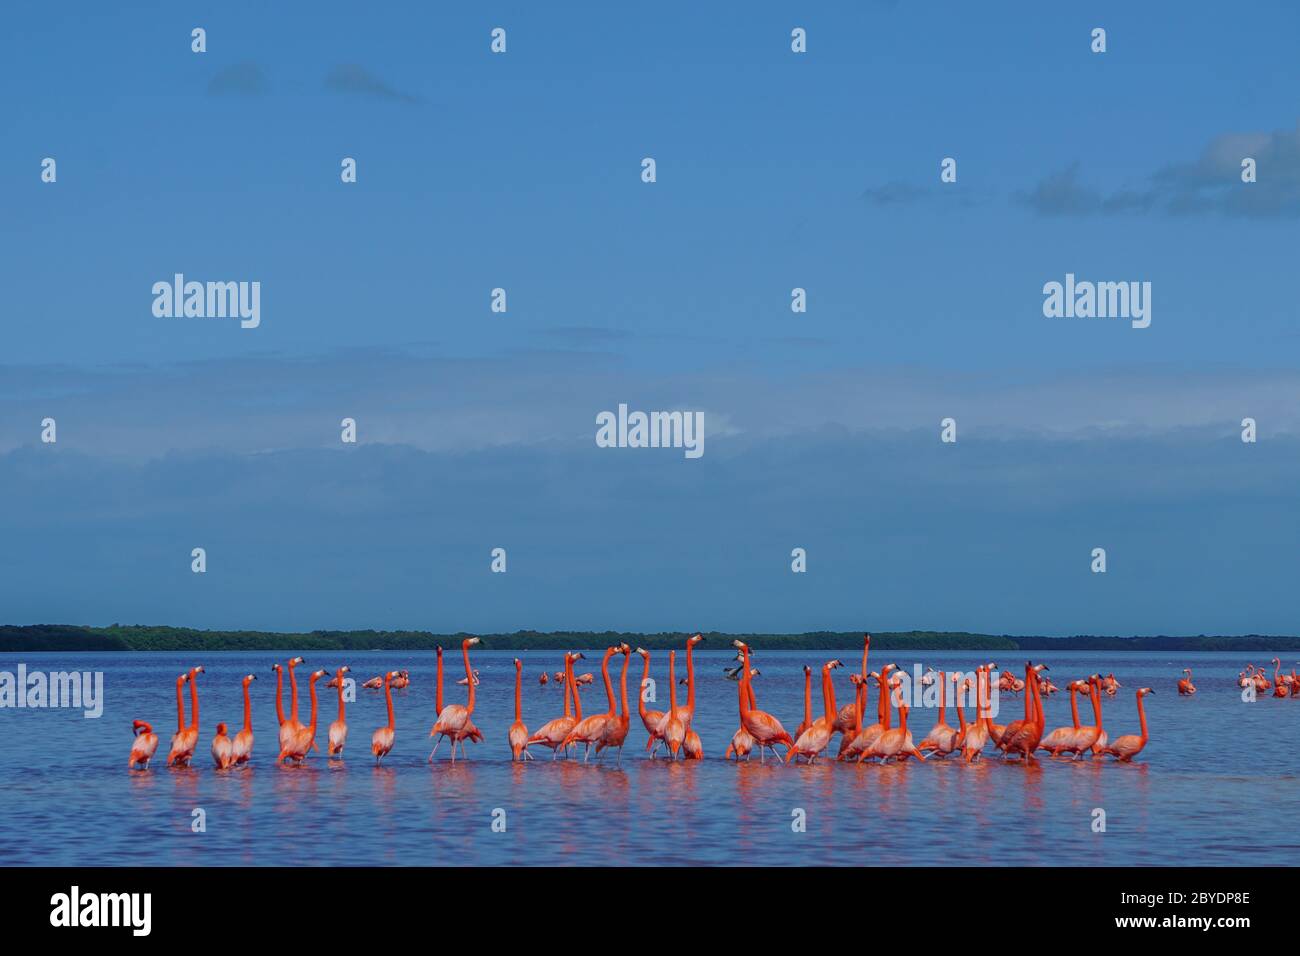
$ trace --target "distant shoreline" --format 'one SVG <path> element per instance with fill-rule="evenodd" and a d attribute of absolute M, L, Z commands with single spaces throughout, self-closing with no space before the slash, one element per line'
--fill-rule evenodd
<path fill-rule="evenodd" d="M 423 631 L 314 631 L 308 632 L 216 631 L 160 626 L 0 625 L 0 652 L 236 650 L 380 650 L 417 651 L 457 645 L 468 633 L 442 634 Z M 1300 651 L 1300 635 L 1250 635 L 1142 636 L 1126 637 L 1083 635 L 1064 637 L 996 635 L 961 632 L 912 631 L 908 632 L 871 632 L 873 650 L 951 650 L 1210 651 L 1249 652 Z M 553 632 L 521 631 L 509 633 L 478 633 L 485 650 L 550 649 L 600 650 L 622 642 L 651 649 L 679 648 L 689 632 Z M 822 631 L 793 634 L 768 634 L 705 632 L 705 649 L 725 648 L 733 638 L 741 638 L 756 649 L 841 649 L 861 647 L 863 631 L 837 632 Z"/>

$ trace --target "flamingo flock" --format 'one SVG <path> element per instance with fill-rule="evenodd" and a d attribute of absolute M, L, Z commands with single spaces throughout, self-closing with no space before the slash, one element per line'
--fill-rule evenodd
<path fill-rule="evenodd" d="M 925 761 L 950 757 L 969 763 L 991 756 L 1033 764 L 1039 756 L 1078 761 L 1109 756 L 1127 764 L 1150 742 L 1144 702 L 1154 691 L 1148 686 L 1135 690 L 1139 731 L 1110 739 L 1103 723 L 1103 702 L 1124 687 L 1113 674 L 1089 674 L 1064 684 L 1070 703 L 1070 723 L 1048 730 L 1042 701 L 1057 691 L 1046 664 L 1026 662 L 1021 676 L 984 663 L 968 674 L 928 669 L 917 683 L 937 696 L 937 719 L 917 741 L 910 723 L 911 709 L 902 688 L 904 676 L 893 663 L 869 671 L 870 636 L 865 634 L 860 668 L 848 674 L 851 702 L 837 703 L 834 675 L 845 663 L 835 658 L 818 667 L 804 666 L 803 716 L 792 735 L 774 713 L 760 709 L 753 680 L 761 675 L 748 644 L 735 639 L 736 665 L 723 671 L 736 684 L 738 724 L 722 758 L 748 761 L 757 747 L 760 763 L 770 754 L 781 763 Z M 530 732 L 524 720 L 524 665 L 514 659 L 514 719 L 505 735 L 513 761 L 533 760 L 535 746 L 575 760 L 580 746 L 584 763 L 613 749 L 620 763 L 631 726 L 627 680 L 633 652 L 642 659 L 636 710 L 645 731 L 648 758 L 702 760 L 705 747 L 693 722 L 698 698 L 694 650 L 704 638 L 696 633 L 684 642 L 685 675 L 679 680 L 677 650 L 667 652 L 668 709 L 650 710 L 651 652 L 623 643 L 606 648 L 599 666 L 607 707 L 583 712 L 581 688 L 595 685 L 595 674 L 575 674 L 574 665 L 586 657 L 581 651 L 564 653 L 562 670 L 538 674 L 538 686 L 557 685 L 562 691 L 562 712 Z M 317 750 L 318 681 L 329 673 L 321 668 L 308 674 L 308 722 L 300 721 L 297 667 L 305 663 L 301 656 L 271 666 L 276 676 L 277 764 L 301 765 Z M 481 744 L 483 735 L 473 720 L 480 675 L 472 666 L 470 652 L 480 641 L 472 636 L 461 643 L 466 703 L 444 703 L 443 648 L 437 647 L 431 762 L 444 739 L 450 742 L 450 761 L 468 757 L 467 743 Z M 198 682 L 205 669 L 197 665 L 176 678 L 177 729 L 169 744 L 167 767 L 190 767 L 200 738 Z M 257 675 L 242 677 L 243 721 L 232 737 L 227 723 L 218 723 L 210 745 L 213 765 L 222 772 L 249 764 L 254 748 L 250 688 Z M 378 766 L 394 748 L 396 736 L 393 690 L 410 686 L 410 672 L 394 669 L 361 684 L 384 692 L 387 721 L 372 733 L 370 750 Z M 1300 696 L 1300 678 L 1272 658 L 1273 672 L 1250 663 L 1238 676 L 1238 686 L 1278 698 Z M 348 737 L 345 690 L 349 666 L 337 667 L 325 686 L 337 691 L 337 719 L 328 725 L 326 760 L 342 760 Z M 134 719 L 128 768 L 147 771 L 160 741 L 150 722 Z M 1005 725 L 994 724 L 991 697 L 995 685 L 998 693 L 1023 696 L 1023 714 Z M 1180 698 L 1197 694 L 1190 667 L 1176 682 Z M 817 677 L 821 707 L 814 707 L 813 678 Z M 620 657 L 617 683 L 611 673 L 611 662 Z M 286 712 L 283 695 L 287 673 L 290 703 Z M 873 723 L 865 723 L 875 690 Z"/>

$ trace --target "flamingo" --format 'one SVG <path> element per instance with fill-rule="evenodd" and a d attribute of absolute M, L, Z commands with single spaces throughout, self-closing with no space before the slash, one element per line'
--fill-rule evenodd
<path fill-rule="evenodd" d="M 1131 762 L 1132 758 L 1144 749 L 1148 741 L 1148 730 L 1143 703 L 1143 698 L 1147 695 L 1155 692 L 1150 688 L 1140 688 L 1136 693 L 1137 705 L 1140 721 L 1141 735 L 1125 735 L 1118 738 L 1110 745 L 1102 749 L 1102 753 L 1109 754 L 1116 757 L 1122 762 Z"/>
<path fill-rule="evenodd" d="M 866 752 L 886 730 L 890 729 L 890 709 L 888 703 L 890 672 L 896 669 L 896 664 L 886 664 L 879 673 L 874 672 L 867 676 L 876 678 L 878 687 L 877 721 L 872 725 L 862 728 L 843 752 L 843 758 L 857 757 L 859 762 L 864 761 Z M 864 691 L 864 711 L 865 709 L 865 689 Z"/>
<path fill-rule="evenodd" d="M 478 669 L 473 670 L 473 685 L 478 686 L 480 682 Z M 457 682 L 457 686 L 466 686 L 469 682 L 469 678 L 460 678 Z"/>
<path fill-rule="evenodd" d="M 1079 716 L 1077 696 L 1078 691 L 1089 686 L 1086 682 L 1077 680 L 1071 682 L 1068 686 L 1071 707 L 1072 727 L 1062 727 L 1055 729 L 1040 741 L 1039 749 L 1047 751 L 1052 757 L 1057 757 L 1063 752 L 1071 751 L 1079 753 L 1074 746 L 1074 742 L 1081 728 Z"/>
<path fill-rule="evenodd" d="M 857 708 L 855 692 L 855 702 L 841 707 L 832 726 L 832 731 L 841 733 L 842 737 L 840 749 L 841 754 L 846 746 L 844 738 L 854 736 L 860 728 L 860 722 L 855 725 L 855 719 L 860 721 L 861 715 Z M 870 639 L 870 634 L 864 634 L 864 643 L 861 669 L 857 676 L 863 681 L 866 679 Z M 856 688 L 860 684 L 860 680 L 854 680 L 854 675 L 850 674 L 850 680 Z M 848 733 L 853 729 L 853 734 Z"/>
<path fill-rule="evenodd" d="M 821 676 L 824 716 L 815 721 L 810 721 L 809 725 L 797 739 L 792 747 L 787 748 L 785 763 L 790 763 L 797 755 L 802 755 L 807 763 L 812 763 L 828 744 L 833 733 L 833 725 L 838 715 L 838 711 L 835 702 L 831 671 L 841 664 L 837 659 L 823 664 Z"/>
<path fill-rule="evenodd" d="M 250 683 L 256 679 L 255 675 L 249 674 L 242 679 L 242 686 L 244 701 L 244 720 L 242 729 L 237 733 L 232 742 L 232 752 L 235 765 L 241 765 L 247 763 L 251 755 L 254 739 L 251 723 L 251 705 L 249 689 Z"/>
<path fill-rule="evenodd" d="M 291 714 L 286 718 L 282 704 L 283 671 L 279 663 L 272 666 L 277 675 L 276 709 L 279 722 L 279 740 L 281 752 L 293 740 L 293 736 L 302 726 L 298 720 L 296 678 L 294 674 L 294 668 L 299 664 L 304 662 L 303 658 L 297 657 L 288 662 L 292 692 Z"/>
<path fill-rule="evenodd" d="M 986 707 L 988 695 L 987 690 L 989 681 L 987 668 L 981 666 L 976 669 L 976 714 L 974 722 L 966 726 L 962 749 L 963 756 L 966 762 L 970 763 L 981 756 L 983 748 L 988 742 L 991 735 Z"/>
<path fill-rule="evenodd" d="M 917 747 L 920 751 L 930 750 L 941 755 L 946 755 L 953 752 L 957 745 L 958 731 L 946 723 L 946 689 L 947 679 L 944 671 L 937 671 L 940 691 L 940 713 L 937 721 L 930 731 Z"/>
<path fill-rule="evenodd" d="M 1190 696 L 1196 694 L 1196 689 L 1192 682 L 1192 670 L 1186 667 L 1183 672 L 1186 676 L 1178 680 L 1177 685 L 1179 696 Z"/>
<path fill-rule="evenodd" d="M 1287 679 L 1280 676 L 1280 659 L 1275 657 L 1272 661 L 1275 665 L 1274 682 L 1274 697 L 1283 698 L 1288 695 L 1288 690 Z"/>
<path fill-rule="evenodd" d="M 764 759 L 765 748 L 772 748 L 775 756 L 775 744 L 780 743 L 789 750 L 795 743 L 775 717 L 765 712 L 748 706 L 748 696 L 742 695 L 740 699 L 742 725 L 759 746 L 761 763 Z M 747 685 L 751 684 L 750 669 L 750 650 L 747 644 L 735 639 L 732 644 L 742 652 L 744 659 L 742 667 L 742 681 Z"/>
<path fill-rule="evenodd" d="M 883 764 L 892 757 L 903 761 L 912 755 L 923 762 L 927 759 L 913 744 L 912 736 L 907 725 L 907 717 L 910 708 L 900 700 L 896 704 L 899 715 L 899 727 L 890 729 L 882 733 L 873 745 L 864 752 L 864 758 L 870 756 L 880 757 Z"/>
<path fill-rule="evenodd" d="M 1102 689 L 1108 697 L 1114 697 L 1118 689 L 1123 686 L 1115 677 L 1113 672 L 1102 678 Z"/>
<path fill-rule="evenodd" d="M 956 753 L 964 750 L 965 737 L 969 726 L 965 718 L 963 706 L 963 694 L 974 687 L 971 677 L 964 677 L 959 673 L 955 673 L 951 676 L 954 687 L 954 707 L 959 723 L 954 739 L 953 749 Z"/>
<path fill-rule="evenodd" d="M 1023 720 L 1013 721 L 1001 729 L 994 739 L 995 746 L 1003 752 L 1004 758 L 1007 752 L 1007 747 L 1013 737 L 1021 730 L 1035 722 L 1038 707 L 1034 693 L 1034 689 L 1030 688 L 1024 698 L 1025 715 Z M 1046 665 L 1032 666 L 1030 662 L 1026 662 L 1026 676 L 1024 681 L 1020 681 L 1021 685 L 1028 687 L 1031 678 L 1035 686 L 1041 686 L 1038 680 L 1038 674 Z"/>
<path fill-rule="evenodd" d="M 398 676 L 396 672 L 389 672 L 385 675 L 384 686 L 387 708 L 388 720 L 387 725 L 376 730 L 372 736 L 371 749 L 376 758 L 376 767 L 380 764 L 381 759 L 390 752 L 394 744 L 395 734 L 395 725 L 391 689 L 391 681 L 393 677 Z"/>
<path fill-rule="evenodd" d="M 665 718 L 664 712 L 648 710 L 645 701 L 645 692 L 649 679 L 650 655 L 648 651 L 639 647 L 635 650 L 643 659 L 643 674 L 640 684 L 640 691 L 638 695 L 638 711 L 648 735 L 646 749 L 653 757 L 657 746 L 657 742 L 663 739 L 660 728 Z"/>
<path fill-rule="evenodd" d="M 539 684 L 543 686 L 547 684 L 549 679 L 547 673 L 543 671 L 539 676 Z"/>
<path fill-rule="evenodd" d="M 608 668 L 610 658 L 621 649 L 617 646 L 607 647 L 601 663 L 601 671 L 607 694 L 609 708 L 608 712 L 590 715 L 574 725 L 561 743 L 561 748 L 565 749 L 577 743 L 585 743 L 584 764 L 588 759 L 593 745 L 598 743 L 603 738 L 608 722 L 616 718 L 616 702 Z"/>
<path fill-rule="evenodd" d="M 624 657 L 621 673 L 621 689 L 620 693 L 621 705 L 621 712 L 607 723 L 604 736 L 597 746 L 598 756 L 604 748 L 617 747 L 619 752 L 618 760 L 621 764 L 621 755 L 623 746 L 630 728 L 630 718 L 627 694 L 627 679 L 631 650 L 630 645 L 623 643 L 619 648 Z"/>
<path fill-rule="evenodd" d="M 733 736 L 724 754 L 724 759 L 733 757 L 738 761 L 743 756 L 749 759 L 754 743 L 754 739 L 744 727 L 743 718 L 747 702 L 750 709 L 754 709 L 756 705 L 751 682 L 738 677 L 738 688 L 740 719 L 740 726 Z"/>
<path fill-rule="evenodd" d="M 855 700 L 853 705 L 853 715 L 848 725 L 843 728 L 836 760 L 841 761 L 845 760 L 855 739 L 861 731 L 866 701 L 867 681 L 864 675 L 854 673 L 849 675 L 855 691 Z"/>
<path fill-rule="evenodd" d="M 350 667 L 346 665 L 339 667 L 332 682 L 337 687 L 338 699 L 338 719 L 329 725 L 327 738 L 328 742 L 327 751 L 327 757 L 341 757 L 346 741 L 348 730 L 344 694 L 345 680 L 344 675 L 350 672 Z"/>
<path fill-rule="evenodd" d="M 191 723 L 183 728 L 173 739 L 171 752 L 168 758 L 168 765 L 188 767 L 198 742 L 199 730 L 199 706 L 197 694 L 196 676 L 204 671 L 203 667 L 199 666 L 191 669 L 182 679 L 190 684 L 191 704 Z M 178 706 L 181 702 L 180 691 L 180 681 L 178 681 Z"/>
<path fill-rule="evenodd" d="M 663 727 L 663 739 L 668 748 L 670 755 L 670 759 L 676 759 L 685 735 L 685 728 L 680 716 L 677 704 L 675 673 L 675 650 L 670 650 L 669 659 L 670 709 Z"/>
<path fill-rule="evenodd" d="M 234 761 L 232 740 L 227 736 L 227 725 L 219 722 L 211 746 L 211 752 L 217 769 L 222 770 L 228 769 Z"/>
<path fill-rule="evenodd" d="M 696 645 L 705 639 L 698 633 L 687 639 L 686 646 L 687 678 L 685 679 L 688 686 L 688 698 L 685 706 L 678 709 L 680 718 L 685 732 L 689 733 L 695 706 L 695 684 L 693 660 L 693 650 Z M 666 714 L 660 723 L 658 739 L 663 738 L 667 718 Z M 652 755 L 657 746 L 657 739 L 652 749 Z"/>
<path fill-rule="evenodd" d="M 477 682 L 470 665 L 469 648 L 479 643 L 480 639 L 475 636 L 462 641 L 462 652 L 466 674 L 467 690 L 467 703 L 463 709 L 464 716 L 458 727 L 454 726 L 457 721 L 454 709 L 459 705 L 451 705 L 443 710 L 440 719 L 447 718 L 453 727 L 450 733 L 452 744 L 452 762 L 454 763 L 457 743 L 460 747 L 462 756 L 466 758 L 465 741 L 481 742 L 483 736 L 471 719 L 475 704 Z"/>
<path fill-rule="evenodd" d="M 409 671 L 405 670 L 398 670 L 396 676 L 392 680 L 391 686 L 395 689 L 404 689 L 409 686 L 410 682 L 409 675 Z"/>
<path fill-rule="evenodd" d="M 525 759 L 534 759 L 528 752 L 528 732 L 522 718 L 522 662 L 517 657 L 514 661 L 516 671 L 515 694 L 515 720 L 508 730 L 508 740 L 512 753 L 512 760 L 519 761 Z"/>
<path fill-rule="evenodd" d="M 564 739 L 581 716 L 581 709 L 572 677 L 572 663 L 584 656 L 580 653 L 565 652 L 565 670 L 563 675 L 564 687 L 564 715 L 547 722 L 528 738 L 528 744 L 538 744 L 552 748 L 553 761 Z M 570 707 L 570 691 L 577 709 L 577 718 L 574 717 Z"/>
<path fill-rule="evenodd" d="M 137 764 L 143 764 L 143 769 L 148 769 L 148 764 L 156 751 L 158 744 L 158 736 L 154 733 L 150 724 L 140 720 L 133 720 L 133 741 L 128 764 L 128 769 L 137 769 Z"/>
<path fill-rule="evenodd" d="M 1045 663 L 1035 666 L 1026 661 L 1026 697 L 1032 700 L 1032 710 L 1030 718 L 1026 720 L 1012 733 L 1012 728 L 1008 727 L 1003 736 L 1003 747 L 1004 755 L 1009 756 L 1013 753 L 1020 753 L 1026 763 L 1034 763 L 1033 753 L 1041 741 L 1045 727 L 1045 718 L 1042 706 L 1039 671 L 1049 669 Z"/>
<path fill-rule="evenodd" d="M 470 732 L 468 726 L 474 700 L 474 683 L 469 684 L 468 707 L 456 704 L 444 706 L 442 692 L 443 681 L 442 670 L 442 650 L 440 645 L 437 650 L 436 721 L 428 736 L 439 736 L 427 760 L 431 762 L 443 737 L 450 737 L 452 741 L 452 759 L 454 763 L 456 744 L 461 740 L 472 736 L 476 731 Z M 472 674 L 469 659 L 468 648 L 479 642 L 478 637 L 470 637 L 462 641 L 462 650 L 467 677 Z"/>
<path fill-rule="evenodd" d="M 300 763 L 304 760 L 309 750 L 316 748 L 315 742 L 318 714 L 318 704 L 316 684 L 320 677 L 328 673 L 322 669 L 311 673 L 309 680 L 309 692 L 311 705 L 309 725 L 296 728 L 277 758 L 277 763 L 283 761 L 286 757 Z"/>
<path fill-rule="evenodd" d="M 385 679 L 385 675 L 378 675 L 365 681 L 362 685 L 363 689 L 381 689 L 384 687 Z"/>

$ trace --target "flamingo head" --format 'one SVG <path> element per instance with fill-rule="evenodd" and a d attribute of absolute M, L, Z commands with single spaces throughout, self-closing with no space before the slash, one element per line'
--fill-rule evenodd
<path fill-rule="evenodd" d="M 516 658 L 515 657 L 514 662 L 517 671 L 520 671 L 522 668 L 522 663 L 520 659 Z"/>
<path fill-rule="evenodd" d="M 281 671 L 281 664 L 276 663 L 271 666 L 272 671 L 278 675 Z"/>
<path fill-rule="evenodd" d="M 192 680 L 199 674 L 204 673 L 204 668 L 201 666 L 197 666 L 188 671 L 187 679 Z"/>
<path fill-rule="evenodd" d="M 480 643 L 480 638 L 476 637 L 471 637 L 464 640 L 462 644 L 463 649 L 467 649 Z"/>
<path fill-rule="evenodd" d="M 342 665 L 338 670 L 338 675 L 340 676 L 344 674 L 349 673 L 351 669 L 349 665 Z"/>
<path fill-rule="evenodd" d="M 216 734 L 218 737 L 226 735 L 227 731 L 227 725 L 224 723 L 218 723 L 216 729 Z"/>
<path fill-rule="evenodd" d="M 1142 697 L 1150 694 L 1154 694 L 1154 690 L 1148 687 L 1149 688 L 1140 688 L 1137 692 L 1137 696 Z"/>
<path fill-rule="evenodd" d="M 321 669 L 314 672 L 310 675 L 310 680 L 314 682 L 327 673 L 325 670 Z"/>
<path fill-rule="evenodd" d="M 826 668 L 832 670 L 844 666 L 842 661 L 838 659 L 835 659 L 826 663 Z"/>
<path fill-rule="evenodd" d="M 738 639 L 734 639 L 732 642 L 732 645 L 742 652 L 747 649 L 747 645 L 742 641 Z"/>
<path fill-rule="evenodd" d="M 650 655 L 648 651 L 638 646 L 634 652 L 643 657 L 644 660 L 648 662 Z"/>
<path fill-rule="evenodd" d="M 148 733 L 152 732 L 151 725 L 144 721 L 138 720 L 133 720 L 132 726 L 134 735 L 138 735 L 142 733 Z"/>
<path fill-rule="evenodd" d="M 294 658 L 288 662 L 290 667 L 293 667 L 297 665 L 305 662 L 303 658 L 299 656 Z"/>
<path fill-rule="evenodd" d="M 257 679 L 255 674 L 249 674 L 245 676 L 242 682 L 244 687 L 247 688 L 252 681 Z"/>

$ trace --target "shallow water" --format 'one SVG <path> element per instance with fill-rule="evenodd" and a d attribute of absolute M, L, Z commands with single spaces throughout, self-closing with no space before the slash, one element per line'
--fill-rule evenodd
<path fill-rule="evenodd" d="M 538 672 L 561 669 L 561 652 L 474 652 L 481 679 L 474 719 L 486 737 L 466 761 L 427 763 L 433 714 L 433 654 L 304 652 L 299 674 L 349 663 L 358 682 L 389 669 L 409 668 L 413 685 L 395 693 L 395 749 L 378 769 L 369 751 L 370 734 L 385 721 L 383 692 L 362 690 L 348 710 L 349 742 L 343 762 L 312 756 L 303 767 L 278 769 L 273 762 L 277 733 L 272 665 L 291 653 L 0 654 L 0 670 L 103 671 L 106 697 L 102 718 L 86 720 L 78 710 L 0 709 L 0 864 L 90 865 L 631 864 L 1291 864 L 1295 859 L 1300 803 L 1289 745 L 1300 717 L 1300 702 L 1267 698 L 1244 704 L 1234 683 L 1245 657 L 1190 653 L 1056 653 L 1045 658 L 1059 687 L 1092 672 L 1114 672 L 1124 686 L 1103 708 L 1111 738 L 1139 729 L 1133 693 L 1140 685 L 1156 688 L 1147 700 L 1151 742 L 1133 764 L 1042 759 L 1032 768 L 990 759 L 969 766 L 953 758 L 891 765 L 729 763 L 720 758 L 738 723 L 736 685 L 721 674 L 732 653 L 697 650 L 697 728 L 708 759 L 689 763 L 645 759 L 645 732 L 635 712 L 622 762 L 552 761 L 543 747 L 528 764 L 512 764 L 505 736 L 513 717 L 513 657 L 524 660 L 524 720 L 533 729 L 563 711 L 559 687 L 537 685 Z M 803 663 L 818 664 L 833 655 L 825 651 L 760 651 L 755 655 L 757 700 L 792 732 L 802 718 Z M 201 734 L 192 769 L 164 768 L 174 717 L 174 677 L 197 663 L 207 668 L 199 678 Z M 208 751 L 217 720 L 236 728 L 243 721 L 240 677 L 256 673 L 253 689 L 254 759 L 247 768 L 217 773 Z M 873 669 L 888 661 L 970 671 L 988 652 L 873 653 Z M 147 773 L 126 770 L 133 718 L 149 720 L 161 738 L 157 759 Z M 596 652 L 579 666 L 598 677 L 582 694 L 587 713 L 606 708 Z M 1048 730 L 1070 722 L 1067 692 L 1045 701 Z M 659 679 L 657 709 L 667 709 L 666 652 L 653 653 L 651 675 Z M 337 698 L 322 684 L 319 742 L 336 714 Z M 1193 667 L 1199 694 L 1181 700 L 1174 685 L 1183 666 Z M 448 702 L 464 702 L 454 655 L 448 657 Z M 910 722 L 918 742 L 934 722 L 934 712 L 917 707 Z M 1003 696 L 1001 723 L 1022 715 L 1022 701 Z M 641 664 L 634 654 L 629 680 L 633 711 Z M 1094 808 L 1106 811 L 1106 832 L 1092 832 Z M 191 831 L 196 807 L 205 812 L 206 832 Z M 839 703 L 851 701 L 849 682 L 839 676 Z M 852 669 L 862 650 L 837 652 Z M 806 833 L 792 830 L 799 809 L 806 813 Z M 504 811 L 505 833 L 491 828 L 497 810 Z M 821 707 L 814 679 L 814 714 Z"/>

